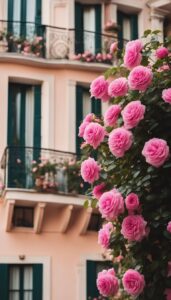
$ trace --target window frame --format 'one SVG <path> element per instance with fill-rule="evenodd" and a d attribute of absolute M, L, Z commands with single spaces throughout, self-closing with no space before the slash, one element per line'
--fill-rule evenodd
<path fill-rule="evenodd" d="M 13 214 L 12 225 L 16 228 L 30 228 L 30 229 L 34 228 L 34 207 L 22 206 L 16 206 L 15 205 Z M 14 220 L 16 216 L 15 215 L 17 209 L 23 209 L 23 213 L 22 217 L 23 219 L 26 213 L 25 210 L 29 210 L 32 211 L 32 218 L 31 222 L 32 226 L 27 226 L 23 224 L 24 222 L 21 224 L 23 225 L 16 225 L 16 224 L 15 220 Z"/>

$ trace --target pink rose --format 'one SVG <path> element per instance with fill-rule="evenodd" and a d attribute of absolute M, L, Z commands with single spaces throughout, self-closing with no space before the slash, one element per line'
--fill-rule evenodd
<path fill-rule="evenodd" d="M 167 48 L 162 46 L 163 47 L 159 47 L 156 51 L 155 54 L 158 59 L 162 59 L 168 56 L 169 52 Z"/>
<path fill-rule="evenodd" d="M 137 195 L 138 194 L 132 193 L 131 193 L 128 195 L 127 196 L 125 200 L 125 204 L 127 209 L 131 211 L 137 210 L 139 207 L 139 199 Z"/>
<path fill-rule="evenodd" d="M 102 102 L 108 102 L 110 99 L 110 97 L 108 93 L 108 89 L 106 92 L 106 94 L 104 94 L 102 98 L 101 97 Z"/>
<path fill-rule="evenodd" d="M 167 226 L 167 230 L 170 234 L 171 232 L 171 222 L 170 220 Z"/>
<path fill-rule="evenodd" d="M 99 200 L 99 210 L 102 215 L 102 217 L 112 221 L 113 220 L 118 216 L 124 212 L 124 203 L 123 198 L 120 192 L 115 189 L 111 190 L 111 191 L 103 193 Z"/>
<path fill-rule="evenodd" d="M 83 137 L 87 144 L 91 145 L 95 150 L 101 143 L 104 139 L 105 135 L 105 130 L 101 125 L 97 123 L 91 122 L 85 128 L 84 135 Z"/>
<path fill-rule="evenodd" d="M 93 113 L 88 113 L 90 114 L 87 114 L 83 121 L 84 122 L 92 122 L 94 120 L 95 116 Z"/>
<path fill-rule="evenodd" d="M 149 86 L 151 84 L 153 75 L 151 69 L 147 67 L 141 66 L 137 66 L 131 71 L 128 77 L 128 83 L 131 90 L 134 90 L 145 91 Z"/>
<path fill-rule="evenodd" d="M 89 157 L 88 159 L 82 162 L 81 167 L 81 175 L 84 181 L 90 183 L 90 184 L 99 179 L 100 166 L 97 163 L 94 159 Z"/>
<path fill-rule="evenodd" d="M 169 89 L 164 89 L 162 92 L 162 99 L 166 102 L 170 103 L 171 105 L 171 88 L 167 88 Z"/>
<path fill-rule="evenodd" d="M 128 270 L 127 270 L 123 277 L 122 281 L 124 288 L 124 289 L 128 294 L 132 296 L 136 296 L 140 295 L 143 291 L 145 286 L 145 283 L 144 276 L 137 271 L 135 270 L 130 269 Z"/>
<path fill-rule="evenodd" d="M 110 54 L 112 54 L 118 50 L 118 42 L 113 42 L 110 47 Z"/>
<path fill-rule="evenodd" d="M 110 235 L 113 228 L 113 226 L 111 222 L 108 223 L 104 225 L 103 225 L 102 229 L 99 230 L 98 237 L 98 242 L 103 248 L 107 249 L 109 247 L 110 241 Z"/>
<path fill-rule="evenodd" d="M 131 132 L 124 128 L 119 128 L 115 129 L 110 133 L 109 138 L 108 145 L 109 143 L 109 148 L 112 154 L 117 157 L 123 157 L 125 153 L 131 146 L 133 142 L 133 136 Z"/>
<path fill-rule="evenodd" d="M 169 261 L 168 264 L 168 270 L 167 277 L 170 277 L 171 275 L 171 261 Z"/>
<path fill-rule="evenodd" d="M 90 86 L 90 89 L 91 97 L 96 97 L 94 98 L 100 99 L 106 95 L 108 90 L 108 81 L 105 80 L 104 76 L 100 76 L 98 77 L 94 80 L 92 82 Z"/>
<path fill-rule="evenodd" d="M 99 199 L 102 195 L 104 191 L 106 185 L 103 183 L 102 183 L 98 185 L 93 188 L 93 194 L 94 198 Z"/>
<path fill-rule="evenodd" d="M 136 47 L 136 51 L 140 51 L 139 52 L 143 49 L 143 44 L 141 40 L 139 39 L 135 40 L 133 40 L 128 42 L 126 45 L 126 50 L 125 48 L 126 51 L 131 48 L 134 47 Z"/>
<path fill-rule="evenodd" d="M 166 300 L 171 300 L 171 289 L 167 289 L 165 290 Z"/>
<path fill-rule="evenodd" d="M 156 138 L 152 138 L 154 139 L 151 139 L 147 142 L 146 142 L 142 151 L 142 155 L 145 156 L 146 160 L 146 162 L 155 167 L 159 167 L 164 164 L 164 163 L 167 159 L 169 155 L 169 148 L 166 141 L 162 139 Z"/>
<path fill-rule="evenodd" d="M 120 77 L 120 78 L 113 80 L 109 85 L 108 90 L 108 94 L 112 97 L 125 96 L 127 94 L 128 90 L 128 83 L 126 78 L 124 77 Z"/>
<path fill-rule="evenodd" d="M 106 126 L 115 126 L 118 119 L 118 117 L 121 111 L 121 106 L 119 104 L 115 104 L 115 105 L 110 106 L 106 112 L 105 111 L 104 118 L 104 122 Z"/>
<path fill-rule="evenodd" d="M 115 296 L 117 293 L 119 289 L 119 284 L 118 280 L 115 275 L 114 269 L 111 269 L 107 270 L 103 270 L 102 272 L 98 273 L 97 282 L 97 287 L 101 295 L 102 295 L 105 297 Z"/>
<path fill-rule="evenodd" d="M 88 124 L 89 126 L 89 122 L 83 121 L 83 123 L 81 123 L 80 127 L 79 125 L 79 132 L 78 136 L 81 137 L 85 136 L 84 135 L 85 130 L 87 126 Z"/>
<path fill-rule="evenodd" d="M 126 106 L 123 110 L 121 114 L 122 114 L 123 119 L 124 123 L 124 127 L 127 129 L 130 129 L 136 127 L 140 121 L 144 118 L 145 108 L 145 106 L 141 104 L 141 103 L 138 99 L 137 101 L 133 101 L 126 105 Z"/>
<path fill-rule="evenodd" d="M 130 215 L 126 217 L 125 217 L 122 223 L 122 227 L 121 232 L 126 240 L 127 238 L 128 240 L 129 241 L 141 241 L 146 235 L 146 225 L 147 223 L 141 215 Z"/>

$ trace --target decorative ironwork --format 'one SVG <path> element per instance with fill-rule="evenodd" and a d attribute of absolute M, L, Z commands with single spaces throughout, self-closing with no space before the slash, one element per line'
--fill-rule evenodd
<path fill-rule="evenodd" d="M 61 193 L 84 194 L 84 185 L 80 175 L 80 166 L 76 155 L 72 153 L 64 152 L 41 148 L 21 147 L 7 147 L 4 152 L 1 162 L 1 167 L 4 171 L 4 183 L 5 187 L 10 188 L 34 189 L 40 192 L 57 193 Z"/>
<path fill-rule="evenodd" d="M 0 21 L 0 52 L 6 51 L 11 52 L 20 53 L 26 56 L 31 56 L 42 57 L 50 59 L 72 59 L 90 62 L 99 62 L 112 63 L 114 59 L 110 53 L 110 45 L 114 42 L 118 41 L 117 33 L 111 32 L 108 34 L 102 34 L 97 32 L 75 29 L 69 29 L 37 24 L 36 23 L 15 21 Z M 123 45 L 128 41 L 122 40 L 118 44 Z"/>

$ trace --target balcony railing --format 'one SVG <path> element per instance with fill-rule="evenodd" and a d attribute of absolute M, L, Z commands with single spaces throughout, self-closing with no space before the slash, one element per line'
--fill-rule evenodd
<path fill-rule="evenodd" d="M 5 188 L 27 189 L 31 189 L 35 190 L 39 192 L 54 193 L 75 194 L 84 194 L 84 185 L 81 178 L 80 173 L 80 167 L 75 154 L 71 153 L 52 150 L 49 149 L 25 147 L 7 147 L 4 152 L 1 162 L 1 168 L 4 172 L 4 184 Z"/>
<path fill-rule="evenodd" d="M 103 34 L 95 32 L 83 30 L 62 28 L 51 26 L 37 24 L 29 22 L 9 21 L 0 21 L 0 52 L 11 52 L 18 53 L 29 56 L 41 57 L 51 59 L 67 59 L 84 61 L 88 62 L 111 63 L 113 62 L 113 58 L 109 51 L 111 43 L 118 41 L 117 35 L 111 32 L 110 34 Z M 118 43 L 122 46 L 128 41 L 123 40 Z"/>

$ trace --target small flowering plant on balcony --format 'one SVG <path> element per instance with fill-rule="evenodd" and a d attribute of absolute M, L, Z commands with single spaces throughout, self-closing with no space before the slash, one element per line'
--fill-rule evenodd
<path fill-rule="evenodd" d="M 85 62 L 91 63 L 92 62 L 105 63 L 112 64 L 113 58 L 112 54 L 110 53 L 102 53 L 100 52 L 96 54 L 92 54 L 90 51 L 86 51 L 83 53 L 81 53 L 74 55 L 73 60 Z"/>
<path fill-rule="evenodd" d="M 97 206 L 102 217 L 106 222 L 99 231 L 98 240 L 103 249 L 110 251 L 114 264 L 114 268 L 100 272 L 97 278 L 97 287 L 102 296 L 112 299 L 128 299 L 149 300 L 154 299 L 171 300 L 171 182 L 170 178 L 171 170 L 171 55 L 170 51 L 171 39 L 167 38 L 165 42 L 161 43 L 158 38 L 158 31 L 147 30 L 142 40 L 138 39 L 127 43 L 118 67 L 112 67 L 103 75 L 93 80 L 90 87 L 91 96 L 110 104 L 101 119 L 88 115 L 80 126 L 80 135 L 84 140 L 83 154 L 81 168 L 81 174 L 84 181 L 92 185 L 87 194 L 92 196 L 85 202 L 85 206 Z M 118 257 L 117 265 L 115 264 Z"/>

